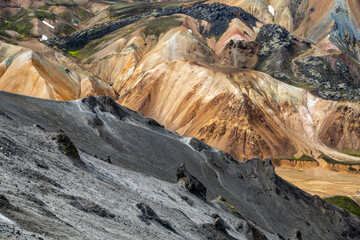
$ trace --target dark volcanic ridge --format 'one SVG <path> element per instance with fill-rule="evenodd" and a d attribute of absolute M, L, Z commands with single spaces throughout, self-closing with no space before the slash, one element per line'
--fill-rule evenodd
<path fill-rule="evenodd" d="M 59 36 L 51 38 L 45 42 L 46 45 L 51 46 L 56 46 L 64 50 L 74 50 L 79 49 L 86 45 L 90 41 L 101 37 L 125 26 L 136 22 L 142 19 L 147 18 L 152 16 L 157 17 L 166 16 L 176 14 L 185 14 L 199 20 L 204 20 L 211 23 L 210 30 L 204 33 L 204 36 L 215 35 L 220 36 L 225 32 L 230 21 L 234 18 L 238 18 L 245 22 L 250 27 L 254 26 L 258 20 L 252 15 L 238 7 L 232 7 L 224 4 L 216 3 L 210 4 L 198 4 L 194 6 L 186 8 L 184 7 L 170 7 L 151 10 L 145 13 L 96 25 L 90 28 L 65 36 Z"/>
<path fill-rule="evenodd" d="M 165 129 L 158 123 L 117 104 L 108 97 L 91 97 L 71 102 L 60 102 L 31 98 L 0 91 L 0 123 L 1 127 L 0 170 L 0 205 L 1 239 L 23 234 L 35 233 L 34 237 L 65 239 L 123 239 L 184 239 L 287 239 L 300 236 L 304 239 L 355 239 L 360 237 L 360 220 L 351 214 L 324 201 L 320 198 L 306 193 L 277 176 L 270 160 L 253 159 L 245 162 L 238 162 L 226 153 L 211 147 L 194 138 L 186 138 Z"/>

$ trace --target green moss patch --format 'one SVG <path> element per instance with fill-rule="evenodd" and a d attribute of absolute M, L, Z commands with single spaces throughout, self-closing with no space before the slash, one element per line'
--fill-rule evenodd
<path fill-rule="evenodd" d="M 30 10 L 22 8 L 17 14 L 13 16 L 10 12 L 6 12 L 6 10 L 2 15 L 2 17 L 6 20 L 1 23 L 0 27 L 0 31 L 9 30 L 13 30 L 19 33 L 19 34 L 23 34 L 28 37 L 30 31 L 33 27 L 33 25 L 30 21 L 32 16 L 33 16 L 33 12 Z"/>
<path fill-rule="evenodd" d="M 280 165 L 281 160 L 296 161 L 313 162 L 318 162 L 315 159 L 305 154 L 304 153 L 301 157 L 297 158 L 294 156 L 293 156 L 289 158 L 273 158 L 272 161 L 273 165 Z"/>
<path fill-rule="evenodd" d="M 49 11 L 39 10 L 35 10 L 34 13 L 36 18 L 41 19 L 39 20 L 50 19 L 55 19 L 55 15 Z"/>
<path fill-rule="evenodd" d="M 244 219 L 240 212 L 236 209 L 236 207 L 228 203 L 224 198 L 220 196 L 221 197 L 216 198 L 220 201 L 225 205 L 231 208 L 234 214 L 239 217 L 239 218 Z"/>
<path fill-rule="evenodd" d="M 145 29 L 145 34 L 148 35 L 154 35 L 157 37 L 159 37 L 161 33 L 167 32 L 170 28 L 180 26 L 183 24 L 181 22 L 177 20 L 179 18 L 175 16 L 170 16 L 168 17 L 163 17 L 157 18 L 140 25 L 141 28 L 142 26 L 146 27 Z"/>
<path fill-rule="evenodd" d="M 337 164 L 342 165 L 360 165 L 360 162 L 344 162 L 338 161 L 327 155 L 323 153 L 321 153 L 320 157 L 324 160 L 329 164 L 333 164 L 333 165 Z"/>
<path fill-rule="evenodd" d="M 352 156 L 356 157 L 360 157 L 360 153 L 358 152 L 353 152 L 343 151 L 339 151 L 342 153 Z"/>
<path fill-rule="evenodd" d="M 324 200 L 334 205 L 344 209 L 348 211 L 356 216 L 360 218 L 360 207 L 355 201 L 348 197 L 344 196 L 334 196 L 336 197 L 325 198 Z"/>

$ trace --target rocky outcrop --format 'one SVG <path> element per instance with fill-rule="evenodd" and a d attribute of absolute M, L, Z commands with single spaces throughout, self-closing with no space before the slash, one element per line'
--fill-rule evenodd
<path fill-rule="evenodd" d="M 206 187 L 195 177 L 188 172 L 184 164 L 177 169 L 176 179 L 177 177 L 177 182 L 180 182 L 182 186 L 186 188 L 187 190 L 201 199 L 205 201 L 206 201 Z"/>
<path fill-rule="evenodd" d="M 262 27 L 256 38 L 256 42 L 261 45 L 261 48 L 258 54 L 261 57 L 267 57 L 271 55 L 273 53 L 282 49 L 283 48 L 288 48 L 294 44 L 295 39 L 285 28 L 278 25 L 271 24 L 267 24 Z"/>
<path fill-rule="evenodd" d="M 259 45 L 256 43 L 252 41 L 246 42 L 248 41 L 240 40 L 230 40 L 227 45 L 223 48 L 221 53 L 220 54 L 220 58 L 221 58 L 220 62 L 225 65 L 228 65 L 233 66 L 236 68 L 253 68 L 257 63 L 258 59 L 257 54 L 259 50 Z"/>
<path fill-rule="evenodd" d="M 326 54 L 318 56 L 311 56 L 312 47 L 309 43 L 298 40 L 294 37 L 285 29 L 279 26 L 273 25 L 264 25 L 261 29 L 257 37 L 257 42 L 261 47 L 258 53 L 260 58 L 257 64 L 256 69 L 267 73 L 277 79 L 296 86 L 300 86 L 317 95 L 324 99 L 339 101 L 340 100 L 346 100 L 359 101 L 359 81 L 358 81 L 360 70 L 359 66 L 347 56 L 342 54 Z"/>
<path fill-rule="evenodd" d="M 360 100 L 360 83 L 359 79 L 360 75 L 360 69 L 358 65 L 352 61 L 347 56 L 341 55 L 330 55 L 322 57 L 311 57 L 299 59 L 294 62 L 296 64 L 298 72 L 296 75 L 299 79 L 301 81 L 315 89 L 312 91 L 315 92 L 321 97 L 325 99 L 338 100 L 349 100 L 356 101 Z"/>
<path fill-rule="evenodd" d="M 159 218 L 158 216 L 151 207 L 144 203 L 137 203 L 136 206 L 141 212 L 141 215 L 139 215 L 139 218 L 144 222 L 149 225 L 150 223 L 150 221 L 154 221 L 161 225 L 163 227 L 175 233 L 176 233 L 175 229 L 172 227 L 170 223 Z"/>

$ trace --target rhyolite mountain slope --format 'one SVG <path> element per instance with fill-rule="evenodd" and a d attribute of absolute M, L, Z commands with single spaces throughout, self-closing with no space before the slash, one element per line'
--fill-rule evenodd
<path fill-rule="evenodd" d="M 118 102 L 126 106 L 156 119 L 170 129 L 186 136 L 195 136 L 234 155 L 239 160 L 254 157 L 265 157 L 278 158 L 307 155 L 317 158 L 324 152 L 339 160 L 357 162 L 357 158 L 334 151 L 358 152 L 360 148 L 356 117 L 359 111 L 357 103 L 336 102 L 341 100 L 359 101 L 359 64 L 341 51 L 330 52 L 318 45 L 301 40 L 281 26 L 263 23 L 239 8 L 231 8 L 222 4 L 214 3 L 185 7 L 171 6 L 160 9 L 151 9 L 146 13 L 124 17 L 86 29 L 72 35 L 50 39 L 47 43 L 65 49 L 76 49 L 85 68 L 111 85 L 119 96 Z M 327 124 L 330 115 L 343 106 L 349 107 L 354 114 L 349 116 L 344 123 L 336 126 Z M 266 79 L 266 85 L 262 79 Z M 340 131 L 345 127 L 346 131 Z"/>
<path fill-rule="evenodd" d="M 241 0 L 237 1 L 227 0 L 210 0 L 209 3 L 214 2 L 219 2 L 234 6 L 240 7 L 252 14 L 264 23 L 275 23 L 284 27 L 289 31 L 293 33 L 300 38 L 305 39 L 313 43 L 317 43 L 324 47 L 333 48 L 335 46 L 358 60 L 359 60 L 359 47 L 360 33 L 359 28 L 360 26 L 359 1 L 355 0 L 303 0 L 299 1 L 295 0 L 261 0 L 251 1 Z M 274 11 L 272 14 L 271 7 Z"/>
<path fill-rule="evenodd" d="M 27 48 L 15 46 L 0 42 L 0 89 L 10 92 L 37 97 L 56 100 L 73 100 L 90 95 L 106 95 L 115 98 L 116 94 L 110 86 L 96 77 L 88 74 L 72 64 L 65 58 L 61 58 L 61 55 L 56 55 L 56 62 Z"/>
<path fill-rule="evenodd" d="M 165 129 L 156 122 L 117 104 L 108 97 L 91 97 L 71 102 L 59 102 L 27 97 L 0 91 L 1 156 L 0 236 L 4 239 L 25 236 L 31 239 L 124 239 L 285 239 L 355 239 L 360 237 L 360 221 L 355 216 L 328 203 L 316 196 L 309 195 L 277 176 L 269 160 L 255 159 L 240 163 L 229 155 L 211 147 L 194 138 L 186 138 Z M 184 171 L 177 170 L 183 163 L 189 172 L 206 186 L 206 202 L 202 198 L 205 189 Z M 189 188 L 194 194 L 181 187 L 183 181 L 193 181 L 195 188 Z M 176 184 L 177 177 L 187 177 Z"/>
<path fill-rule="evenodd" d="M 70 4 L 65 1 L 57 2 L 54 7 L 64 6 L 77 11 L 88 8 L 90 15 L 82 21 L 70 23 L 76 28 L 72 34 L 58 33 L 47 41 L 40 42 L 30 34 L 22 39 L 3 37 L 7 42 L 14 41 L 24 49 L 20 54 L 13 45 L 2 45 L 0 89 L 21 94 L 59 100 L 70 100 L 91 95 L 107 95 L 123 105 L 155 119 L 169 129 L 187 137 L 196 137 L 213 146 L 230 153 L 238 160 L 244 160 L 254 157 L 271 158 L 275 161 L 285 159 L 318 161 L 313 165 L 328 169 L 330 163 L 339 165 L 347 171 L 359 176 L 360 128 L 360 80 L 360 66 L 356 55 L 357 47 L 357 15 L 354 1 L 242 1 L 205 4 L 201 2 L 151 2 L 81 1 Z M 11 16 L 7 14 L 1 20 L 3 29 L 10 30 L 12 22 L 20 23 L 16 18 L 24 16 L 14 11 Z M 31 1 L 30 5 L 18 6 L 36 12 L 38 1 Z M 269 4 L 275 8 L 274 19 L 267 8 Z M 90 6 L 102 4 L 103 8 L 96 11 Z M 47 0 L 43 8 L 54 4 Z M 353 188 L 351 196 L 355 195 L 358 189 Z M 55 22 L 62 16 L 55 15 Z"/>
<path fill-rule="evenodd" d="M 339 152 L 343 151 L 355 154 L 360 151 L 359 115 L 360 83 L 360 66 L 355 56 L 341 46 L 344 42 L 338 40 L 338 45 L 298 33 L 311 5 L 316 13 L 321 8 L 315 3 L 290 1 L 274 4 L 275 20 L 266 22 L 261 14 L 269 9 L 264 2 L 259 11 L 251 6 L 260 2 L 239 1 L 234 7 L 218 3 L 206 4 L 186 3 L 114 3 L 87 22 L 81 22 L 79 26 L 82 30 L 66 36 L 57 36 L 45 42 L 56 50 L 46 50 L 33 42 L 26 47 L 37 49 L 25 59 L 35 63 L 37 67 L 28 66 L 22 63 L 20 68 L 8 67 L 9 59 L 2 63 L 7 70 L 0 79 L 2 90 L 33 96 L 61 100 L 68 100 L 86 96 L 104 94 L 116 99 L 119 103 L 155 119 L 170 129 L 186 136 L 193 136 L 232 154 L 240 161 L 253 157 L 286 158 L 297 158 L 305 154 L 320 160 L 321 153 L 325 153 L 340 161 L 357 162 L 358 158 Z M 292 28 L 282 22 L 277 15 L 283 8 L 288 8 L 295 20 Z M 30 72 L 28 68 L 35 69 L 34 74 L 26 75 L 26 84 L 22 84 L 23 78 L 19 77 Z M 337 34 L 334 26 L 330 35 L 334 38 L 346 33 Z M 333 11 L 328 10 L 324 15 L 333 17 Z M 79 6 L 83 8 L 91 3 L 82 2 Z M 71 54 L 74 62 L 80 62 L 81 66 L 71 63 Z M 320 18 L 314 22 L 319 25 L 323 22 Z M 51 59 L 55 64 L 48 64 L 47 58 Z M 338 18 L 344 20 L 348 15 L 343 15 Z M 331 25 L 322 27 L 329 28 L 340 20 Z M 20 41 L 21 46 L 27 41 Z M 79 74 L 84 80 L 79 80 Z M 31 9 L 36 5 L 29 5 Z"/>
<path fill-rule="evenodd" d="M 105 1 L 95 1 L 83 0 L 79 1 L 59 0 L 26 0 L 22 1 L 12 0 L 5 0 L 0 2 L 0 39 L 4 39 L 8 41 L 12 41 L 22 39 L 26 39 L 29 37 L 41 37 L 44 35 L 46 39 L 60 34 L 69 34 L 79 29 L 81 22 L 89 20 L 97 14 L 109 6 Z"/>

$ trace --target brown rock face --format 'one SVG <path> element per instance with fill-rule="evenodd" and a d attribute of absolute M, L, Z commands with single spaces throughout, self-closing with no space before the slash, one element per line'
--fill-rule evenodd
<path fill-rule="evenodd" d="M 257 156 L 264 157 L 286 156 L 294 154 L 296 150 L 290 136 L 278 124 L 264 107 L 273 104 L 265 97 L 260 95 L 253 89 L 253 85 L 260 84 L 257 79 L 253 76 L 254 72 L 247 72 L 236 74 L 228 74 L 209 69 L 190 61 L 173 61 L 166 64 L 160 64 L 145 74 L 140 80 L 135 75 L 129 80 L 120 92 L 119 103 L 127 106 L 146 115 L 154 118 L 163 124 L 168 128 L 186 136 L 194 136 L 210 144 L 228 152 L 240 160 Z M 255 97 L 261 97 L 262 104 L 255 101 Z"/>
<path fill-rule="evenodd" d="M 324 123 L 324 126 L 320 135 L 321 141 L 329 147 L 334 148 L 341 150 L 353 152 L 360 152 L 359 138 L 360 140 L 360 114 L 359 107 L 355 105 L 351 105 L 341 104 L 333 111 Z"/>

